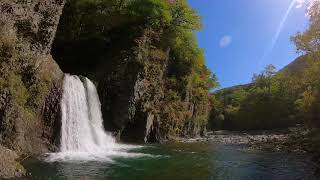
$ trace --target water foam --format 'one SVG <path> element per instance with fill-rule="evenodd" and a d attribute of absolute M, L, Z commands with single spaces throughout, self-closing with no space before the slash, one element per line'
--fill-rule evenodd
<path fill-rule="evenodd" d="M 62 161 L 107 161 L 112 162 L 112 157 L 152 157 L 152 155 L 146 154 L 129 152 L 130 150 L 143 147 L 141 146 L 118 144 L 113 136 L 105 131 L 103 125 L 103 120 L 101 110 L 101 105 L 95 85 L 87 78 L 83 78 L 81 79 L 77 76 L 70 75 L 66 74 L 64 79 L 63 88 L 63 94 L 61 104 L 62 117 L 61 140 L 60 153 L 49 153 L 45 159 L 47 162 Z"/>

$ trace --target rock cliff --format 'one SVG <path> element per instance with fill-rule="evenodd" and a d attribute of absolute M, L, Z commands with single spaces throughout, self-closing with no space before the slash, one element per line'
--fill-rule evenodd
<path fill-rule="evenodd" d="M 34 155 L 50 151 L 56 151 L 59 144 L 60 128 L 60 103 L 62 92 L 63 72 L 86 76 L 93 80 L 97 86 L 101 102 L 105 129 L 116 133 L 120 140 L 146 142 L 162 142 L 177 136 L 197 136 L 205 131 L 207 117 L 209 110 L 209 101 L 208 90 L 211 86 L 211 74 L 205 66 L 202 51 L 197 46 L 193 33 L 198 25 L 198 17 L 185 3 L 174 5 L 164 1 L 128 1 L 124 3 L 116 1 L 83 1 L 71 0 L 65 5 L 63 0 L 2 0 L 0 4 L 0 148 L 0 154 L 9 154 L 10 158 L 6 159 L 7 163 L 0 164 L 1 168 L 0 177 L 22 176 L 24 172 L 23 168 L 18 161 L 25 156 Z M 189 22 L 186 26 L 180 22 Z M 175 20 L 168 18 L 168 13 Z M 171 20 L 171 25 L 164 22 Z M 180 11 L 182 7 L 188 11 Z M 186 12 L 193 16 L 187 16 Z M 167 25 L 162 28 L 161 24 Z"/>
<path fill-rule="evenodd" d="M 0 143 L 3 147 L 0 153 L 15 154 L 6 159 L 1 164 L 0 177 L 11 177 L 23 175 L 22 166 L 17 163 L 11 163 L 18 157 L 46 152 L 56 149 L 55 142 L 58 129 L 53 127 L 59 123 L 59 99 L 61 92 L 61 82 L 63 74 L 59 67 L 50 55 L 51 47 L 57 28 L 64 3 L 62 0 L 34 0 L 30 1 L 10 0 L 2 0 L 0 3 Z M 18 169 L 19 172 L 15 172 L 11 169 Z"/>
<path fill-rule="evenodd" d="M 208 90 L 212 84 L 210 71 L 205 67 L 202 51 L 198 48 L 193 35 L 197 19 L 196 15 L 189 16 L 183 13 L 194 13 L 185 3 L 175 5 L 162 1 L 120 1 L 112 0 L 107 2 L 86 0 L 79 2 L 75 0 L 70 0 L 65 6 L 54 42 L 52 52 L 53 56 L 64 72 L 86 76 L 93 80 L 97 86 L 101 102 L 105 128 L 117 134 L 120 140 L 146 142 L 162 142 L 177 136 L 198 136 L 204 133 L 206 126 L 209 109 L 209 101 Z M 165 24 L 168 13 L 172 18 L 172 25 Z M 180 33 L 175 31 L 180 28 Z M 186 25 L 182 22 L 191 23 Z M 196 19 L 187 19 L 191 17 Z"/>

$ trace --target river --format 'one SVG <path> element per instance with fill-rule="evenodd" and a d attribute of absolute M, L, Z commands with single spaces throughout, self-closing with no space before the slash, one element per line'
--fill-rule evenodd
<path fill-rule="evenodd" d="M 294 179 L 319 179 L 319 166 L 310 160 L 308 156 L 295 153 L 268 152 L 247 146 L 253 141 L 258 141 L 264 144 L 270 144 L 277 139 L 281 141 L 285 140 L 286 136 L 280 135 L 254 135 L 220 132 L 211 136 L 202 142 L 193 141 L 189 139 L 185 142 L 151 145 L 126 145 L 117 143 L 110 133 L 105 132 L 103 128 L 103 121 L 98 93 L 93 82 L 86 78 L 66 74 L 64 81 L 64 91 L 61 104 L 62 116 L 61 139 L 60 152 L 47 154 L 40 157 L 30 158 L 22 162 L 31 179 L 51 180 L 72 179 L 94 179 L 101 180 L 105 179 L 128 180 L 191 180 L 226 179 L 264 179 L 268 180 L 277 179 L 281 180 Z"/>
<path fill-rule="evenodd" d="M 100 179 L 139 180 L 197 180 L 220 179 L 264 179 L 269 180 L 306 179 L 310 180 L 315 179 L 320 179 L 319 172 L 319 166 L 306 156 L 293 153 L 271 152 L 250 149 L 242 145 L 229 145 L 212 142 L 196 142 L 194 143 L 171 143 L 163 145 L 145 145 L 135 149 L 130 150 L 130 153 L 137 154 L 142 154 L 142 156 L 117 156 L 111 157 L 111 161 L 104 162 L 88 161 L 58 162 L 47 162 L 40 159 L 30 158 L 23 163 L 32 177 L 32 179 L 49 179 L 53 180 L 58 179 Z"/>

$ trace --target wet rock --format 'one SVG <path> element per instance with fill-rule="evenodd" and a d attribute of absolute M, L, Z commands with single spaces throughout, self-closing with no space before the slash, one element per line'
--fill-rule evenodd
<path fill-rule="evenodd" d="M 313 147 L 312 139 L 315 135 L 310 136 L 310 129 L 303 127 L 295 127 L 289 129 L 285 131 L 266 131 L 250 133 L 244 132 L 220 131 L 216 131 L 207 133 L 205 137 L 195 139 L 179 138 L 175 139 L 178 141 L 188 143 L 199 142 L 203 142 L 208 141 L 216 143 L 236 145 L 242 145 L 246 146 L 251 149 L 254 149 L 279 152 L 279 151 L 301 153 L 308 153 L 317 158 L 319 152 L 318 148 Z"/>

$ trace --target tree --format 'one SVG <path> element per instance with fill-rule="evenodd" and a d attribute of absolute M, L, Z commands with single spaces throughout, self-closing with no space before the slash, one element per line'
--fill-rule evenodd
<path fill-rule="evenodd" d="M 292 41 L 296 44 L 297 50 L 298 52 L 305 53 L 315 53 L 320 51 L 320 1 L 316 0 L 317 1 L 313 1 L 313 2 L 310 6 L 307 13 L 308 13 L 310 19 L 310 23 L 309 27 L 306 31 L 302 33 L 300 32 L 295 35 L 297 36 L 292 37 Z"/>

